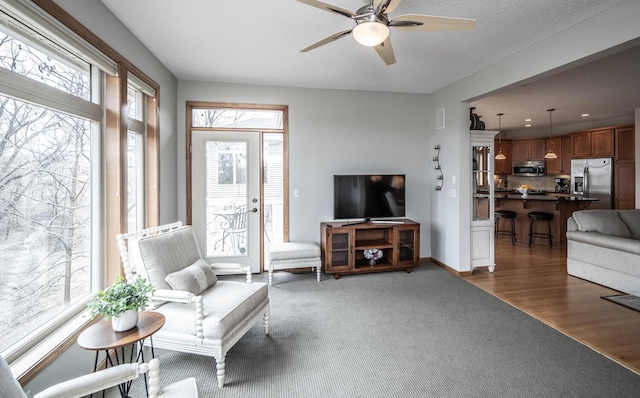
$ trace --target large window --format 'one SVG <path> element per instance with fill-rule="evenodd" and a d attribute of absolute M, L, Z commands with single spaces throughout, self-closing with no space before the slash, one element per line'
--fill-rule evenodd
<path fill-rule="evenodd" d="M 77 107 L 91 109 L 90 92 L 99 88 L 91 86 L 90 65 L 73 62 L 39 50 L 32 44 L 9 33 L 0 33 L 0 63 L 4 75 L 29 79 L 34 82 L 24 92 L 25 101 L 13 90 L 7 95 L 0 89 L 0 259 L 3 271 L 0 275 L 0 351 L 29 340 L 50 322 L 77 307 L 92 290 L 93 258 L 96 254 L 92 245 L 92 238 L 96 195 L 92 193 L 92 181 L 96 178 L 97 160 L 93 155 L 95 137 L 99 135 L 99 121 L 81 111 L 71 114 L 60 110 L 77 101 Z M 55 97 L 44 106 L 34 103 L 34 95 L 53 92 L 39 85 L 50 87 L 60 92 L 61 104 L 57 108 Z M 72 94 L 76 100 L 71 100 L 65 94 Z"/>
<path fill-rule="evenodd" d="M 160 89 L 151 79 L 51 2 L 34 2 L 30 0 L 1 0 L 0 5 L 0 268 L 0 354 L 9 361 L 20 382 L 25 383 L 75 340 L 74 333 L 55 334 L 64 325 L 67 330 L 76 330 L 86 321 L 77 316 L 85 309 L 86 299 L 94 292 L 105 287 L 122 271 L 115 235 L 159 222 L 158 112 L 155 97 Z M 62 18 L 57 21 L 48 11 Z"/>
<path fill-rule="evenodd" d="M 146 228 L 146 220 L 145 163 L 146 121 L 147 117 L 146 106 L 147 90 L 143 88 L 141 81 L 132 76 L 128 80 L 127 100 L 128 110 L 127 158 L 127 217 L 128 231 L 134 231 Z"/>

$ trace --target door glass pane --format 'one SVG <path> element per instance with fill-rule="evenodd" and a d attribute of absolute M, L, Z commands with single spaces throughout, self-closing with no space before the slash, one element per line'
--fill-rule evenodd
<path fill-rule="evenodd" d="M 284 210 L 283 169 L 284 160 L 283 141 L 283 135 L 278 133 L 266 134 L 263 134 L 263 161 L 264 213 L 264 240 L 266 244 L 272 242 L 279 243 L 283 242 Z"/>
<path fill-rule="evenodd" d="M 247 159 L 248 143 L 244 141 L 207 141 L 205 154 L 206 170 L 206 232 L 207 238 L 206 257 L 225 256 L 247 256 L 247 204 L 248 200 L 247 185 Z"/>
<path fill-rule="evenodd" d="M 490 172 L 489 168 L 490 147 L 478 146 L 473 146 L 473 153 L 473 220 L 490 220 L 490 195 L 489 176 Z"/>

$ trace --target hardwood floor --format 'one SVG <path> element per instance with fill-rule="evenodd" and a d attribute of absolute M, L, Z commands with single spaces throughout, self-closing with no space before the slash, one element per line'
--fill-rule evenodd
<path fill-rule="evenodd" d="M 530 248 L 526 243 L 520 242 L 513 246 L 510 240 L 502 236 L 496 243 L 496 265 L 494 273 L 490 273 L 486 268 L 482 268 L 463 278 L 468 281 L 548 325 L 560 331 L 640 375 L 640 312 L 635 311 L 600 298 L 600 296 L 620 293 L 611 289 L 566 274 L 566 254 L 564 246 L 550 248 L 544 245 L 534 245 Z"/>

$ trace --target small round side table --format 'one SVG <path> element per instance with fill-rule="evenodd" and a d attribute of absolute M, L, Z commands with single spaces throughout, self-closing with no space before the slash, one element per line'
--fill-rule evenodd
<path fill-rule="evenodd" d="M 158 331 L 165 324 L 165 318 L 163 314 L 155 312 L 144 311 L 139 313 L 138 323 L 135 327 L 129 330 L 121 332 L 115 332 L 112 327 L 111 321 L 103 322 L 99 322 L 89 327 L 80 334 L 77 340 L 78 345 L 84 349 L 96 351 L 94 367 L 94 371 L 97 370 L 100 351 L 105 351 L 105 367 L 114 366 L 127 362 L 137 362 L 141 360 L 144 362 L 143 346 L 146 338 L 150 338 L 150 343 L 152 358 L 155 358 L 152 335 Z M 130 389 L 131 381 L 120 386 L 121 397 L 126 398 Z M 138 344 L 137 354 L 133 347 L 127 361 L 125 353 L 125 346 Z M 110 349 L 114 351 L 115 363 L 109 354 Z M 120 354 L 117 352 L 120 348 Z"/>

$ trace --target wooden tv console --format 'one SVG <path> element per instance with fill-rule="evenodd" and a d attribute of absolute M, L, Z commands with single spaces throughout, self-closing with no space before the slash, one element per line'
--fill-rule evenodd
<path fill-rule="evenodd" d="M 321 239 L 322 259 L 325 273 L 334 275 L 334 279 L 338 279 L 340 275 L 402 270 L 410 273 L 411 267 L 419 265 L 420 224 L 408 219 L 400 219 L 382 223 L 370 222 L 357 224 L 342 222 L 321 222 Z M 370 266 L 370 259 L 365 258 L 364 253 L 365 249 L 379 249 L 383 251 L 383 257 Z"/>

